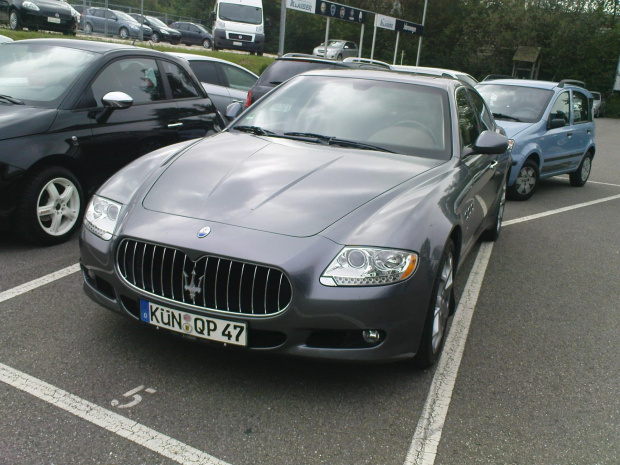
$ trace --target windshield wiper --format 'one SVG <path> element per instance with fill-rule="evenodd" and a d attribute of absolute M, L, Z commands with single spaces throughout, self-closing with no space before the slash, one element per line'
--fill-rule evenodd
<path fill-rule="evenodd" d="M 5 100 L 11 103 L 19 105 L 24 105 L 24 102 L 21 101 L 12 97 L 5 95 L 0 95 L 0 99 Z"/>
<path fill-rule="evenodd" d="M 394 153 L 396 153 L 392 151 L 379 146 L 373 145 L 351 140 L 341 139 L 335 137 L 312 133 L 294 132 L 286 132 L 283 136 L 290 136 L 293 138 L 302 138 L 324 143 L 328 145 L 333 145 L 345 147 L 357 148 L 367 150 L 373 150 Z"/>
<path fill-rule="evenodd" d="M 244 132 L 256 135 L 269 136 L 273 136 L 277 134 L 272 131 L 270 131 L 257 126 L 246 126 L 242 125 L 240 126 L 234 126 L 232 129 L 238 130 Z"/>
<path fill-rule="evenodd" d="M 496 118 L 502 119 L 506 119 L 518 122 L 523 122 L 518 118 L 517 118 L 507 115 L 500 113 L 493 113 L 493 116 Z"/>
<path fill-rule="evenodd" d="M 300 138 L 301 140 L 305 140 L 317 142 L 322 142 L 328 144 L 333 137 L 331 136 L 327 136 L 319 134 L 306 132 L 287 132 L 282 135 L 286 136 L 290 136 L 290 138 L 296 138 L 294 139 Z"/>

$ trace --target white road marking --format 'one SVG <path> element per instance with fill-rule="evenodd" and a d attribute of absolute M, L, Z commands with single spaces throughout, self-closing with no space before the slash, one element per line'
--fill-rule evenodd
<path fill-rule="evenodd" d="M 80 270 L 79 264 L 76 264 L 47 275 L 24 284 L 0 293 L 0 303 L 22 294 L 72 274 Z"/>
<path fill-rule="evenodd" d="M 228 464 L 203 452 L 120 415 L 105 409 L 58 388 L 5 365 L 0 362 L 0 381 L 19 389 L 85 420 L 181 464 L 186 465 L 228 465 Z"/>
<path fill-rule="evenodd" d="M 485 273 L 493 247 L 493 243 L 483 243 L 480 248 L 475 262 L 462 295 L 445 343 L 444 349 L 436 369 L 427 399 L 418 422 L 408 453 L 405 460 L 405 465 L 430 465 L 434 463 L 438 447 L 451 399 L 468 334 L 469 328 Z"/>
<path fill-rule="evenodd" d="M 604 182 L 588 181 L 588 183 L 604 185 L 618 187 L 620 187 L 620 184 L 606 183 Z"/>

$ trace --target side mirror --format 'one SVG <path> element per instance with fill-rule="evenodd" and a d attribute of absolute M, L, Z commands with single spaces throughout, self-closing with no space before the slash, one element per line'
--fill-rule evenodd
<path fill-rule="evenodd" d="M 565 126 L 566 124 L 564 119 L 562 118 L 555 118 L 553 119 L 552 119 L 549 125 L 549 129 L 561 128 Z"/>
<path fill-rule="evenodd" d="M 264 21 L 265 27 L 267 28 L 271 26 L 271 23 L 269 18 L 265 18 Z"/>
<path fill-rule="evenodd" d="M 230 104 L 229 104 L 226 109 L 226 117 L 230 120 L 234 119 L 241 114 L 243 110 L 243 106 L 241 102 L 234 102 Z"/>
<path fill-rule="evenodd" d="M 131 107 L 133 104 L 133 100 L 130 96 L 123 92 L 113 91 L 115 92 L 108 92 L 103 96 L 102 101 L 104 108 L 103 112 L 99 115 L 98 115 L 96 119 L 98 123 L 105 123 L 113 112 L 118 109 L 125 109 Z"/>
<path fill-rule="evenodd" d="M 476 140 L 472 149 L 469 149 L 465 155 L 476 154 L 487 154 L 492 155 L 505 153 L 508 147 L 508 141 L 507 136 L 488 130 L 481 133 Z"/>
<path fill-rule="evenodd" d="M 213 11 L 211 12 L 209 17 L 211 21 L 215 21 L 216 19 L 216 15 L 215 11 Z"/>

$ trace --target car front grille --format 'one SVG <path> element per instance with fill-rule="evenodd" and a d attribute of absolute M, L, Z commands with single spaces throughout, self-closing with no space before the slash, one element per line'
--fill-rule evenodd
<path fill-rule="evenodd" d="M 236 40 L 252 42 L 253 38 L 251 35 L 240 34 L 236 33 L 230 33 L 229 36 L 229 40 Z"/>
<path fill-rule="evenodd" d="M 181 250 L 124 238 L 117 249 L 117 269 L 124 280 L 132 286 L 153 295 L 169 300 L 194 306 L 233 314 L 254 315 L 272 315 L 283 311 L 291 301 L 292 291 L 290 282 L 283 272 L 274 268 L 207 255 L 193 261 Z"/>

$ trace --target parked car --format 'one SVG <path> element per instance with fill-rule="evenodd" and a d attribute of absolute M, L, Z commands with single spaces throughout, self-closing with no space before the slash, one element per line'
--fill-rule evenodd
<path fill-rule="evenodd" d="M 568 81 L 558 83 L 532 80 L 510 79 L 481 81 L 476 87 L 487 103 L 510 139 L 509 146 L 513 162 L 508 183 L 508 197 L 515 200 L 526 200 L 532 196 L 539 184 L 540 179 L 562 174 L 569 174 L 571 186 L 583 186 L 587 182 L 595 153 L 595 126 L 593 122 L 592 107 L 593 95 L 587 90 Z"/>
<path fill-rule="evenodd" d="M 88 8 L 81 16 L 80 24 L 85 34 L 100 33 L 119 36 L 123 39 L 140 38 L 140 31 L 142 28 L 142 38 L 147 41 L 152 35 L 152 30 L 149 26 L 140 24 L 132 17 L 128 14 L 120 11 L 97 7 Z"/>
<path fill-rule="evenodd" d="M 161 52 L 125 45 L 91 41 L 52 39 L 33 39 L 12 42 L 0 46 L 0 207 L 0 224 L 6 227 L 12 225 L 23 238 L 39 244 L 64 242 L 77 229 L 89 194 L 110 175 L 132 160 L 159 147 L 215 133 L 224 127 L 224 122 L 186 62 Z"/>
<path fill-rule="evenodd" d="M 359 54 L 359 50 L 355 42 L 338 39 L 331 39 L 328 41 L 327 52 L 325 56 L 325 43 L 322 43 L 313 49 L 313 55 L 341 61 L 345 58 L 352 57 L 357 57 Z"/>
<path fill-rule="evenodd" d="M 591 93 L 593 97 L 593 113 L 594 117 L 597 117 L 604 116 L 605 110 L 605 101 L 602 97 L 600 92 L 598 92 L 592 91 Z"/>
<path fill-rule="evenodd" d="M 340 62 L 328 59 L 317 57 L 313 55 L 294 53 L 290 53 L 278 58 L 277 58 L 263 71 L 258 80 L 248 93 L 246 99 L 245 106 L 248 107 L 257 100 L 275 87 L 292 77 L 306 71 L 317 69 L 351 69 L 355 68 L 368 69 L 384 69 L 383 66 L 372 63 L 360 62 Z"/>
<path fill-rule="evenodd" d="M 75 35 L 76 33 L 79 20 L 79 13 L 64 1 L 56 0 L 0 0 L 0 22 L 8 23 L 12 30 L 20 30 L 25 27 L 31 30 L 41 30 L 61 32 L 66 35 Z"/>
<path fill-rule="evenodd" d="M 152 16 L 144 16 L 137 13 L 130 13 L 128 14 L 139 23 L 144 24 L 152 29 L 152 35 L 150 36 L 150 40 L 155 43 L 163 42 L 167 42 L 175 45 L 180 43 L 181 37 L 180 32 L 167 26 L 164 22 L 157 18 Z"/>
<path fill-rule="evenodd" d="M 477 91 L 457 80 L 422 78 L 386 71 L 315 70 L 292 78 L 239 116 L 224 132 L 197 142 L 164 149 L 141 158 L 115 175 L 92 198 L 79 239 L 85 292 L 97 303 L 142 324 L 226 346 L 323 359 L 360 360 L 394 360 L 414 356 L 418 367 L 432 366 L 441 353 L 449 317 L 454 311 L 453 281 L 458 268 L 481 235 L 493 241 L 500 234 L 509 161 L 507 142 Z"/>
<path fill-rule="evenodd" d="M 258 76 L 240 65 L 221 59 L 200 55 L 184 53 L 171 53 L 188 61 L 190 67 L 201 83 L 219 111 L 225 116 L 228 105 L 234 102 L 245 102 L 249 90 L 254 85 L 258 78 Z"/>
<path fill-rule="evenodd" d="M 213 43 L 213 38 L 212 33 L 200 24 L 178 21 L 180 22 L 174 22 L 169 26 L 181 33 L 181 42 L 188 46 L 193 45 L 201 45 L 205 48 L 211 48 Z"/>
<path fill-rule="evenodd" d="M 397 65 L 390 65 L 391 69 L 397 71 L 420 75 L 436 76 L 449 77 L 454 79 L 458 79 L 470 85 L 475 86 L 478 82 L 474 77 L 463 72 L 448 69 L 428 67 Z"/>

